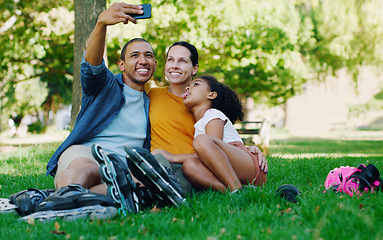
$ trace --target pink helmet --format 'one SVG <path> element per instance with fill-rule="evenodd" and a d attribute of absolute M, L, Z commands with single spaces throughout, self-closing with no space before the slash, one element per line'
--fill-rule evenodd
<path fill-rule="evenodd" d="M 373 164 L 369 164 L 367 167 L 361 163 L 357 168 L 346 166 L 348 167 L 342 167 L 331 170 L 326 179 L 324 184 L 326 189 L 324 192 L 331 189 L 334 191 L 344 192 L 352 197 L 355 195 L 360 197 L 362 194 L 367 192 L 382 191 L 383 180 L 381 178 L 378 170 Z"/>
<path fill-rule="evenodd" d="M 339 167 L 341 168 L 336 168 L 332 170 L 328 173 L 327 177 L 324 183 L 325 188 L 324 192 L 328 191 L 329 190 L 337 191 L 341 192 L 340 186 L 343 181 L 354 173 L 357 169 L 358 168 L 348 166 L 344 167 L 344 166 Z"/>

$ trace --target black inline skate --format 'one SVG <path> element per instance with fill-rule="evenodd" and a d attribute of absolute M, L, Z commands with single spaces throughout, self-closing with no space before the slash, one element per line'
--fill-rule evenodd
<path fill-rule="evenodd" d="M 175 177 L 173 172 L 171 169 L 161 165 L 149 151 L 143 148 L 132 148 L 125 146 L 124 148 L 127 154 L 127 163 L 134 176 L 157 196 L 158 200 L 158 204 L 169 205 L 173 205 L 179 207 L 187 203 L 185 198 L 184 198 L 182 189 L 179 180 Z"/>
<path fill-rule="evenodd" d="M 99 162 L 100 166 L 99 170 L 102 179 L 108 186 L 107 190 L 107 194 L 112 197 L 115 202 L 120 206 L 119 209 L 120 212 L 125 215 L 131 213 L 136 213 L 140 211 L 139 202 L 136 192 L 136 185 L 131 175 L 128 167 L 123 162 L 116 154 L 106 154 L 100 146 L 96 144 L 92 144 L 92 153 L 95 159 Z"/>

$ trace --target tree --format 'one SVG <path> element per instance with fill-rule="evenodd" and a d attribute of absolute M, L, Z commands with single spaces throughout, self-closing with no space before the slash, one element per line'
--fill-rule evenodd
<path fill-rule="evenodd" d="M 190 42 L 198 48 L 200 55 L 200 74 L 207 73 L 213 74 L 233 88 L 244 97 L 253 97 L 256 101 L 276 105 L 284 104 L 287 99 L 300 92 L 308 79 L 316 78 L 320 79 L 329 74 L 336 74 L 337 70 L 345 67 L 357 80 L 358 68 L 365 65 L 381 66 L 383 59 L 381 52 L 383 48 L 383 30 L 381 26 L 383 19 L 383 6 L 379 0 L 341 0 L 337 1 L 325 0 L 298 0 L 294 1 L 276 0 L 263 1 L 259 0 L 147 0 L 153 5 L 152 18 L 148 20 L 139 20 L 138 24 L 118 25 L 109 27 L 107 38 L 107 57 L 111 63 L 116 63 L 120 55 L 121 46 L 131 37 L 142 37 L 148 40 L 154 48 L 158 64 L 154 79 L 160 85 L 168 84 L 163 73 L 166 48 L 174 41 L 185 40 Z M 52 0 L 38 1 L 24 1 L 15 0 L 0 2 L 1 11 L 0 18 L 0 105 L 2 116 L 7 118 L 12 113 L 22 114 L 35 111 L 41 101 L 46 112 L 56 109 L 60 103 L 67 104 L 71 102 L 73 93 L 72 124 L 77 115 L 80 104 L 81 92 L 79 77 L 79 63 L 85 47 L 85 42 L 93 27 L 99 13 L 105 6 L 106 0 L 89 1 L 91 0 L 77 1 L 65 0 L 57 2 Z M 22 91 L 18 84 L 28 81 L 36 87 L 47 90 L 47 97 L 43 100 L 44 93 L 30 97 L 36 100 L 34 106 L 27 104 L 21 107 L 18 91 Z M 76 8 L 76 29 L 73 28 L 73 7 Z M 116 64 L 111 64 L 110 69 L 116 73 L 119 71 Z M 72 87 L 73 73 L 75 86 Z M 138 4 L 139 0 L 129 1 Z"/>
<path fill-rule="evenodd" d="M 81 103 L 81 95 L 82 97 L 80 78 L 80 65 L 82 57 L 86 47 L 86 42 L 95 25 L 97 21 L 98 15 L 105 9 L 106 5 L 106 0 L 75 0 L 75 33 L 74 56 L 73 64 L 74 74 L 73 89 L 72 100 L 71 121 L 71 125 L 73 128 L 78 113 L 80 109 Z"/>
<path fill-rule="evenodd" d="M 353 75 L 356 82 L 359 71 L 359 67 L 368 65 L 379 66 L 383 63 L 383 57 L 381 53 L 383 46 L 383 31 L 381 24 L 383 21 L 383 5 L 381 1 L 377 0 L 366 0 L 362 1 L 354 0 L 342 0 L 338 1 L 324 0 L 319 1 L 309 0 L 305 0 L 299 7 L 303 21 L 309 22 L 309 26 L 312 32 L 312 41 L 301 44 L 301 53 L 306 56 L 314 71 L 319 75 L 336 74 L 336 71 L 342 68 L 346 68 Z"/>
<path fill-rule="evenodd" d="M 113 50 L 108 52 L 110 57 L 118 56 L 116 47 L 122 38 L 130 38 L 139 34 L 152 43 L 159 64 L 154 76 L 158 84 L 167 84 L 163 72 L 166 48 L 174 41 L 185 40 L 190 42 L 198 48 L 200 55 L 200 64 L 199 73 L 210 73 L 215 75 L 233 88 L 244 97 L 252 97 L 259 101 L 263 100 L 275 105 L 284 103 L 286 99 L 299 92 L 308 72 L 308 66 L 302 59 L 297 39 L 300 33 L 300 16 L 293 2 L 280 0 L 268 1 L 257 1 L 256 8 L 253 0 L 216 0 L 206 1 L 202 0 L 188 1 L 184 0 L 174 1 L 156 1 L 151 1 L 154 6 L 152 19 L 139 22 L 138 26 L 120 26 L 119 33 L 126 32 L 123 36 L 119 35 L 112 39 L 108 47 L 113 46 Z M 122 27 L 129 28 L 129 31 L 123 31 Z"/>
<path fill-rule="evenodd" d="M 300 92 L 308 79 L 336 73 L 338 69 L 345 68 L 356 77 L 360 66 L 365 65 L 378 66 L 382 64 L 383 30 L 380 24 L 383 20 L 383 6 L 379 0 L 353 1 L 343 0 L 338 1 L 324 0 L 288 1 L 280 0 L 261 1 L 247 0 L 213 0 L 209 1 L 197 0 L 160 1 L 151 1 L 156 7 L 151 20 L 146 22 L 141 35 L 152 43 L 159 58 L 159 65 L 155 77 L 158 82 L 166 83 L 163 74 L 163 64 L 166 47 L 175 41 L 186 40 L 196 45 L 200 53 L 200 73 L 212 73 L 245 97 L 253 97 L 256 101 L 276 105 L 284 104 L 287 99 Z"/>
<path fill-rule="evenodd" d="M 44 106 L 45 112 L 58 107 L 58 103 L 69 103 L 71 92 L 68 86 L 72 82 L 73 36 L 73 14 L 71 0 L 57 1 L 49 0 L 35 2 L 13 0 L 15 1 L 2 1 L 0 5 L 2 12 L 0 16 L 0 73 L 1 119 L 7 118 L 13 114 L 21 116 L 32 113 Z M 32 101 L 25 101 L 19 97 L 23 91 L 28 94 Z"/>

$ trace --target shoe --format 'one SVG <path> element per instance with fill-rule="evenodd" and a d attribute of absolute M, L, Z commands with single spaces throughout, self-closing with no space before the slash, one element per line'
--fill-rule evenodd
<path fill-rule="evenodd" d="M 9 203 L 13 204 L 17 206 L 15 209 L 18 214 L 22 216 L 27 215 L 35 211 L 35 207 L 43 200 L 56 191 L 54 189 L 42 190 L 37 189 L 33 188 L 29 188 L 29 189 L 10 195 L 9 199 Z"/>
<path fill-rule="evenodd" d="M 143 148 L 131 148 L 125 145 L 124 149 L 127 154 L 127 163 L 129 168 L 137 179 L 153 192 L 158 200 L 158 203 L 168 205 L 173 205 L 179 207 L 187 203 L 184 197 L 182 189 L 179 181 L 174 175 L 171 169 L 160 164 L 157 161 L 151 153 L 147 150 Z"/>
<path fill-rule="evenodd" d="M 34 213 L 27 216 L 22 217 L 20 220 L 28 221 L 30 219 L 38 219 L 42 221 L 49 221 L 58 219 L 62 219 L 68 221 L 73 221 L 73 220 L 89 218 L 91 220 L 106 220 L 114 218 L 117 215 L 118 211 L 116 207 L 110 206 L 93 205 L 89 206 L 86 206 L 78 208 L 62 210 L 55 210 L 39 211 Z"/>
<path fill-rule="evenodd" d="M 102 194 L 92 193 L 88 190 L 77 184 L 71 184 L 57 190 L 52 194 L 39 203 L 35 208 L 35 212 L 48 211 L 56 211 L 73 209 L 87 206 L 91 206 L 100 205 L 105 207 L 110 206 L 115 207 L 116 205 L 112 198 L 108 196 Z"/>
<path fill-rule="evenodd" d="M 130 173 L 128 166 L 115 154 L 106 154 L 100 146 L 96 144 L 92 144 L 92 153 L 95 159 L 99 162 L 100 166 L 99 170 L 101 178 L 108 186 L 107 190 L 107 194 L 119 205 L 119 210 L 125 215 L 129 213 L 136 213 L 140 211 L 139 201 L 136 192 L 136 185 Z"/>

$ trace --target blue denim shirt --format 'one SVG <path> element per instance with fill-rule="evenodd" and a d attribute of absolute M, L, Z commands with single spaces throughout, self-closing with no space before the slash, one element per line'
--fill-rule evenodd
<path fill-rule="evenodd" d="M 60 156 L 69 146 L 84 143 L 105 129 L 119 113 L 125 103 L 125 97 L 123 93 L 123 85 L 122 73 L 115 75 L 105 66 L 104 60 L 100 66 L 92 66 L 83 59 L 81 66 L 81 70 L 82 100 L 81 109 L 77 117 L 75 126 L 64 142 L 60 145 L 47 164 L 47 175 L 55 176 L 58 160 Z M 150 150 L 150 133 L 149 110 L 149 99 L 146 93 L 144 91 L 144 105 L 147 122 L 147 134 L 143 147 Z"/>

